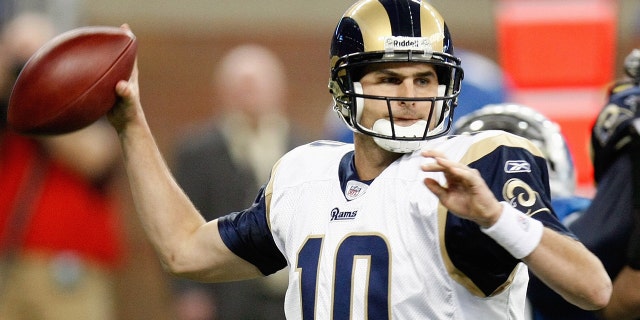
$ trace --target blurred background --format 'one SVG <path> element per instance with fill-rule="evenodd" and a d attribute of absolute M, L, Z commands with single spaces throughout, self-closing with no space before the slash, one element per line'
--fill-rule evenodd
<path fill-rule="evenodd" d="M 210 117 L 217 105 L 211 89 L 212 73 L 223 54 L 238 43 L 253 42 L 270 47 L 284 60 L 290 87 L 285 108 L 288 116 L 312 138 L 328 138 L 326 119 L 331 97 L 327 90 L 329 45 L 335 25 L 352 0 L 295 1 L 291 0 L 181 0 L 152 1 L 148 0 L 0 0 L 0 25 L 18 13 L 27 10 L 44 12 L 55 18 L 59 32 L 86 25 L 130 25 L 139 42 L 139 64 L 142 101 L 159 146 L 171 165 L 176 140 L 194 124 Z M 605 100 L 606 89 L 612 80 L 623 75 L 623 60 L 632 48 L 640 46 L 640 2 L 636 0 L 474 0 L 431 0 L 446 19 L 457 51 L 473 54 L 465 65 L 464 91 L 470 88 L 498 91 L 500 99 L 529 104 L 561 124 L 575 160 L 582 192 L 588 195 L 593 191 L 587 144 L 591 124 Z M 166 278 L 132 214 L 127 216 L 131 247 L 130 260 L 119 280 L 119 311 L 122 319 L 172 319 Z M 501 102 L 474 96 L 460 107 L 472 108 L 472 102 Z M 127 198 L 127 187 L 123 176 L 122 189 L 123 198 Z"/>

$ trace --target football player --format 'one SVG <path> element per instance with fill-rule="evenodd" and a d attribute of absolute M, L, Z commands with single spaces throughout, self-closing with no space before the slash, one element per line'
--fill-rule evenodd
<path fill-rule="evenodd" d="M 535 308 L 537 319 L 548 320 L 572 320 L 607 319 L 611 320 L 640 319 L 640 294 L 638 290 L 640 283 L 640 166 L 638 161 L 640 154 L 640 50 L 635 49 L 625 59 L 625 69 L 627 76 L 613 85 L 608 97 L 608 101 L 600 112 L 592 129 L 591 144 L 591 159 L 594 166 L 594 176 L 597 186 L 597 191 L 588 208 L 568 226 L 571 230 L 603 263 L 609 275 L 613 280 L 613 292 L 609 305 L 597 313 L 587 312 L 567 303 L 557 295 L 550 291 L 539 281 L 533 278 L 530 284 L 530 299 Z"/>
<path fill-rule="evenodd" d="M 599 260 L 574 238 L 551 211 L 545 158 L 529 140 L 492 131 L 458 138 L 448 136 L 463 73 L 443 17 L 425 0 L 360 0 L 347 10 L 334 30 L 330 53 L 331 74 L 329 84 L 337 113 L 354 132 L 354 144 L 320 141 L 298 147 L 280 158 L 252 207 L 206 223 L 172 179 L 145 120 L 138 96 L 137 73 L 128 81 L 120 81 L 115 89 L 122 99 L 108 116 L 120 136 L 127 170 L 139 217 L 169 272 L 201 281 L 232 281 L 263 276 L 289 266 L 289 281 L 284 309 L 288 319 L 523 319 L 529 268 L 565 298 L 584 309 L 600 309 L 608 303 L 612 284 Z"/>

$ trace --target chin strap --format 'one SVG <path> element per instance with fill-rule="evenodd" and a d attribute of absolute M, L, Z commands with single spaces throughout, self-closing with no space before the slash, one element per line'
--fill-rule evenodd
<path fill-rule="evenodd" d="M 389 120 L 383 119 L 378 119 L 373 126 L 372 131 L 388 136 L 392 136 L 394 131 L 396 137 L 402 137 L 411 138 L 423 136 L 425 131 L 427 128 L 427 122 L 423 120 L 418 121 L 410 126 L 404 127 L 398 126 L 394 124 L 393 127 Z M 374 141 L 382 148 L 388 151 L 399 153 L 408 153 L 420 149 L 426 142 L 425 140 L 417 141 L 396 140 L 373 137 Z"/>
<path fill-rule="evenodd" d="M 356 117 L 355 122 L 359 123 L 362 116 L 364 105 L 364 98 L 358 96 L 355 99 L 356 113 Z M 354 92 L 356 94 L 363 94 L 363 90 L 362 85 L 360 82 L 353 82 Z"/>

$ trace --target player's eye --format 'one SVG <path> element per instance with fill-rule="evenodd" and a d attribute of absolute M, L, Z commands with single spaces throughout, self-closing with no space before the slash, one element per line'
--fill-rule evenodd
<path fill-rule="evenodd" d="M 415 84 L 422 86 L 426 86 L 432 83 L 433 80 L 430 78 L 417 78 L 415 82 L 417 83 Z"/>
<path fill-rule="evenodd" d="M 384 76 L 386 77 L 381 77 L 379 80 L 380 83 L 393 84 L 399 84 L 403 81 L 398 77 L 390 76 Z"/>

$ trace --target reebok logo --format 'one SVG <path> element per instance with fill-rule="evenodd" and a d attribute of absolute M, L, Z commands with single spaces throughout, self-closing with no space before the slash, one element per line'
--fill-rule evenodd
<path fill-rule="evenodd" d="M 523 160 L 510 160 L 505 162 L 504 170 L 507 174 L 508 173 L 531 172 L 531 166 L 527 161 Z"/>

